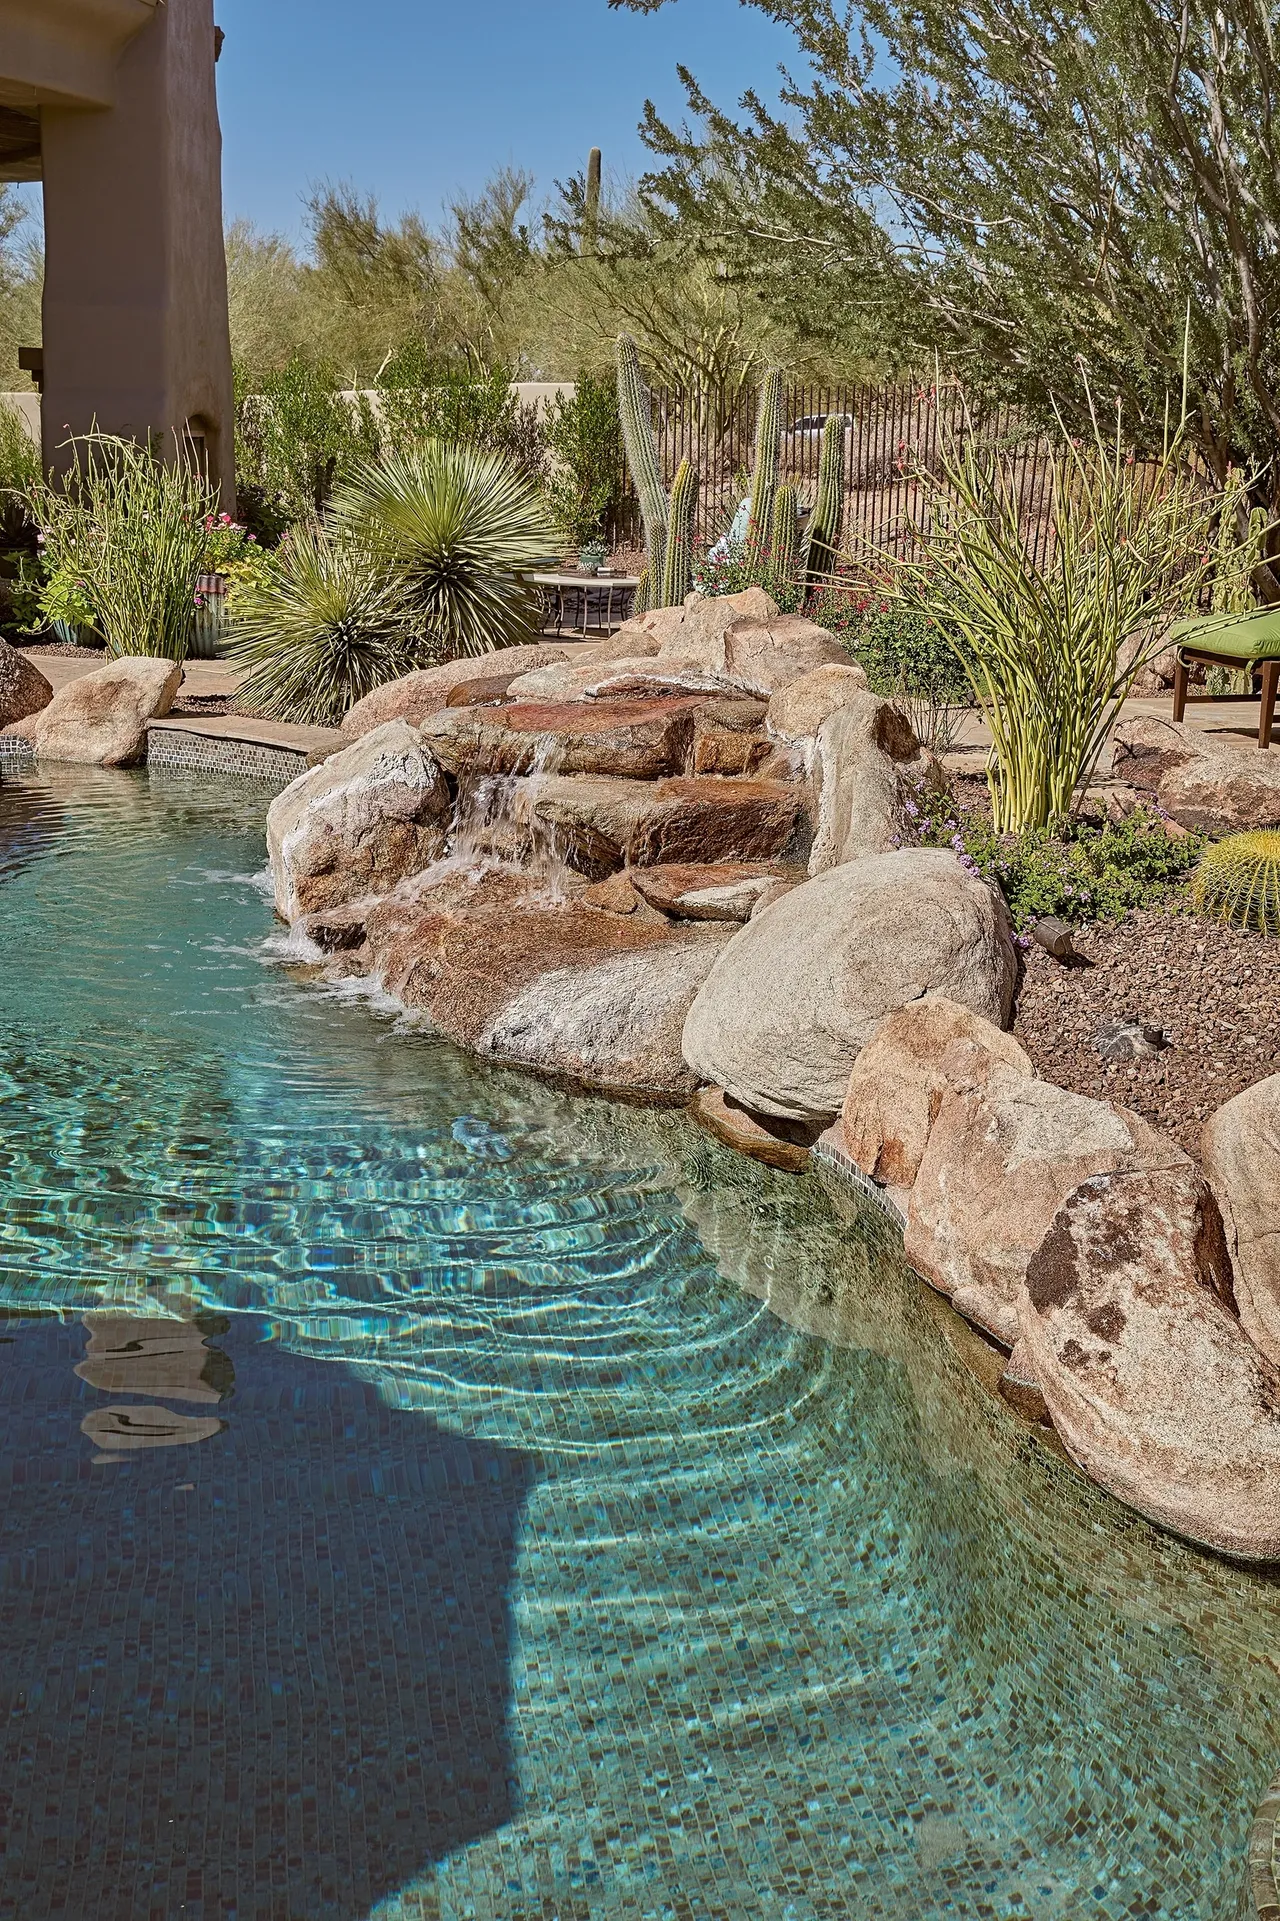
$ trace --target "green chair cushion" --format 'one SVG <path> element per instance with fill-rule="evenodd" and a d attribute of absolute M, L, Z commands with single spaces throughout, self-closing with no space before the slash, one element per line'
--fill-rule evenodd
<path fill-rule="evenodd" d="M 1178 645 L 1244 662 L 1280 658 L 1280 608 L 1270 608 L 1254 614 L 1239 616 L 1210 616 L 1179 622 L 1172 628 L 1171 637 Z"/>

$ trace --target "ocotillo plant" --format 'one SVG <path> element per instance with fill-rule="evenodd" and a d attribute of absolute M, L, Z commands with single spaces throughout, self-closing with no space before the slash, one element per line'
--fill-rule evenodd
<path fill-rule="evenodd" d="M 767 371 L 761 390 L 756 433 L 754 467 L 750 497 L 746 558 L 749 563 L 759 564 L 772 532 L 773 510 L 777 486 L 783 418 L 782 374 L 780 369 L 774 368 Z"/>
<path fill-rule="evenodd" d="M 636 343 L 628 334 L 618 337 L 616 353 L 618 403 L 628 467 L 640 501 L 648 558 L 649 587 L 637 591 L 634 608 L 636 614 L 646 611 L 651 601 L 653 587 L 661 582 L 665 556 L 669 503 L 662 483 L 658 447 L 653 430 L 650 395 L 642 375 Z"/>
<path fill-rule="evenodd" d="M 661 606 L 679 606 L 692 589 L 694 523 L 699 487 L 699 475 L 686 456 L 682 461 L 674 480 L 670 501 L 670 513 L 662 575 Z"/>
<path fill-rule="evenodd" d="M 594 255 L 598 249 L 599 219 L 601 200 L 602 160 L 601 149 L 592 147 L 589 154 L 586 175 L 580 242 L 580 252 L 584 255 Z"/>
<path fill-rule="evenodd" d="M 834 571 L 842 540 L 845 505 L 845 423 L 842 415 L 830 415 L 824 424 L 820 454 L 816 501 L 808 528 L 804 556 L 809 586 L 816 587 Z"/>
<path fill-rule="evenodd" d="M 799 548 L 799 522 L 800 500 L 798 491 L 792 484 L 784 484 L 778 488 L 775 498 L 773 514 L 771 548 L 772 571 L 778 580 L 789 580 L 796 570 Z"/>

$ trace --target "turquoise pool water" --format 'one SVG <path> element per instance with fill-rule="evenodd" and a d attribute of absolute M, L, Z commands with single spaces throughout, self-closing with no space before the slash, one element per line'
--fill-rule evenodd
<path fill-rule="evenodd" d="M 801 1921 L 959 1916 L 1227 1921 L 1237 1915 L 1251 1812 L 1280 1760 L 1280 1608 L 1275 1583 L 1184 1550 L 1093 1492 L 983 1394 L 956 1355 L 950 1321 L 851 1202 L 730 1158 L 673 1117 L 586 1101 L 478 1067 L 371 1002 L 325 989 L 289 963 L 261 886 L 263 791 L 161 774 L 34 776 L 0 788 L 0 1725 L 0 1916 L 437 1918 L 453 1921 Z"/>

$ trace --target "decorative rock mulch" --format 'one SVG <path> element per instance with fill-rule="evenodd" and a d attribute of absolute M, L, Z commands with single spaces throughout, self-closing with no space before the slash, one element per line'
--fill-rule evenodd
<path fill-rule="evenodd" d="M 1202 1122 L 1229 1098 L 1280 1067 L 1280 940 L 1217 926 L 1189 914 L 1143 911 L 1116 925 L 1097 924 L 1076 932 L 1077 963 L 1065 967 L 1034 946 L 1026 952 L 1014 1031 L 1040 1075 L 1081 1094 L 1131 1107 L 1197 1157 Z M 1164 1030 L 1170 1043 L 1152 1056 L 1125 1064 L 1106 1059 L 1099 1049 L 1099 1030 L 1119 1018 Z"/>

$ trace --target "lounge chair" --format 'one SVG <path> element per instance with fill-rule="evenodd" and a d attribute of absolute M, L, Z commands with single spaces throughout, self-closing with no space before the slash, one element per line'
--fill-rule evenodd
<path fill-rule="evenodd" d="M 1261 697 L 1257 747 L 1267 749 L 1271 743 L 1277 694 L 1280 684 L 1280 608 L 1269 608 L 1245 615 L 1215 615 L 1179 623 L 1171 633 L 1177 647 L 1173 683 L 1174 721 L 1182 721 L 1188 700 L 1226 700 Z M 1250 692 L 1240 695 L 1188 694 L 1189 670 L 1194 663 L 1246 672 L 1250 678 Z"/>

